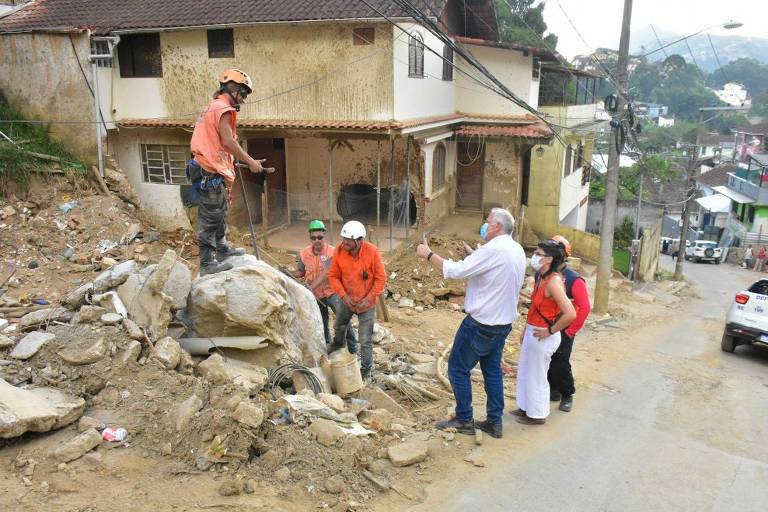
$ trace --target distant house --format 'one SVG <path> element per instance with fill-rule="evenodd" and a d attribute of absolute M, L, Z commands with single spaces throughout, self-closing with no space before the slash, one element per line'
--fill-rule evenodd
<path fill-rule="evenodd" d="M 764 121 L 759 123 L 742 126 L 733 130 L 735 150 L 734 159 L 746 163 L 751 155 L 758 154 L 768 151 L 768 121 Z"/>
<path fill-rule="evenodd" d="M 749 106 L 751 103 L 747 89 L 742 84 L 736 83 L 726 83 L 722 89 L 712 91 L 717 95 L 720 100 L 729 105 L 738 107 L 743 106 Z"/>
<path fill-rule="evenodd" d="M 699 209 L 699 229 L 704 230 L 706 226 L 714 226 L 718 228 L 725 228 L 733 208 L 733 202 L 731 198 L 719 192 L 720 187 L 727 186 L 729 174 L 737 171 L 737 164 L 728 162 L 718 165 L 695 178 L 696 186 L 702 196 L 696 199 Z"/>
<path fill-rule="evenodd" d="M 669 127 L 674 126 L 675 122 L 675 118 L 671 116 L 660 115 L 657 120 L 657 125 L 660 127 Z"/>
<path fill-rule="evenodd" d="M 724 135 L 716 134 L 706 134 L 700 135 L 698 140 L 699 146 L 699 158 L 712 158 L 715 163 L 730 161 L 733 159 L 733 155 L 736 145 L 734 135 Z"/>
<path fill-rule="evenodd" d="M 745 232 L 751 232 L 768 233 L 768 153 L 749 155 L 747 163 L 740 163 L 734 168 L 729 169 L 727 173 L 727 181 L 725 185 L 712 186 L 713 190 L 726 196 L 733 201 L 732 212 L 734 221 L 738 222 L 737 228 Z"/>
<path fill-rule="evenodd" d="M 365 221 L 385 248 L 459 208 L 480 213 L 490 205 L 499 204 L 521 216 L 532 147 L 551 142 L 554 132 L 543 122 L 510 101 L 488 90 L 468 62 L 390 0 L 370 0 L 376 11 L 360 2 L 329 0 L 321 2 L 179 0 L 170 2 L 124 2 L 116 0 L 39 0 L 0 20 L 0 86 L 13 104 L 31 118 L 54 121 L 54 134 L 80 155 L 91 159 L 95 156 L 92 89 L 98 91 L 105 150 L 116 159 L 140 195 L 146 212 L 157 225 L 166 229 L 188 226 L 179 192 L 187 183 L 185 172 L 192 126 L 218 85 L 216 78 L 225 67 L 240 67 L 253 76 L 256 88 L 239 114 L 238 134 L 248 151 L 279 170 L 264 181 L 245 176 L 253 220 L 283 232 L 295 232 L 303 245 L 307 219 L 322 218 L 334 225 L 351 218 Z M 556 60 L 550 50 L 499 42 L 493 0 L 449 1 L 424 3 L 424 14 L 436 18 L 441 28 L 516 95 L 534 108 L 538 107 L 540 62 Z M 236 187 L 231 222 L 242 227 L 247 220 L 242 196 Z M 46 77 L 34 83 L 34 102 L 28 100 L 29 83 L 18 76 Z M 91 78 L 89 56 L 96 55 L 96 84 Z M 262 219 L 262 198 L 266 201 L 267 219 Z"/>

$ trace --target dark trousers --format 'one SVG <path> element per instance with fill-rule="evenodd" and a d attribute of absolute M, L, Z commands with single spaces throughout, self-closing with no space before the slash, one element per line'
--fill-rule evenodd
<path fill-rule="evenodd" d="M 201 266 L 213 261 L 218 247 L 224 248 L 227 244 L 226 240 L 228 204 L 224 184 L 217 187 L 209 187 L 201 190 L 198 209 L 197 234 Z"/>
<path fill-rule="evenodd" d="M 373 345 L 372 340 L 376 309 L 375 307 L 367 311 L 360 313 L 354 313 L 341 301 L 336 312 L 334 345 L 342 347 L 346 340 L 350 353 L 357 353 L 358 349 L 357 342 L 353 345 L 349 344 L 348 331 L 352 330 L 350 323 L 352 316 L 356 314 L 358 318 L 361 367 L 361 373 L 365 376 L 369 376 L 373 368 Z"/>
<path fill-rule="evenodd" d="M 456 333 L 448 364 L 448 375 L 456 401 L 456 419 L 460 421 L 473 421 L 471 370 L 479 362 L 483 374 L 485 391 L 487 396 L 486 409 L 486 418 L 490 423 L 501 424 L 504 405 L 503 377 L 501 367 L 501 360 L 506 338 L 511 329 L 511 325 L 487 326 L 476 321 L 468 314 Z"/>
<path fill-rule="evenodd" d="M 564 330 L 560 331 L 561 337 L 561 342 L 558 348 L 552 356 L 550 365 L 547 376 L 551 391 L 559 391 L 563 397 L 571 397 L 575 392 L 575 388 L 570 359 L 574 338 L 568 336 Z"/>
<path fill-rule="evenodd" d="M 329 324 L 329 308 L 336 315 L 338 315 L 341 300 L 337 294 L 334 294 L 318 300 L 324 329 L 324 334 L 326 345 L 331 345 L 333 341 L 330 331 Z M 346 337 L 347 347 L 352 350 L 356 350 L 357 344 L 357 338 L 354 331 L 354 328 L 348 324 L 346 330 Z"/>

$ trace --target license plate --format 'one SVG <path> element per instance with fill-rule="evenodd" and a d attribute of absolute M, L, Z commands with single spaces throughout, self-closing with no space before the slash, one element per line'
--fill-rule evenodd
<path fill-rule="evenodd" d="M 760 341 L 768 343 L 768 335 L 762 334 L 764 335 L 760 335 Z"/>

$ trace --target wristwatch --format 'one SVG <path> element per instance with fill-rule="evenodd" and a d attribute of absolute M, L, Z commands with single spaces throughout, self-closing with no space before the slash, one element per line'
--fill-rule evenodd
<path fill-rule="evenodd" d="M 552 335 L 554 334 L 551 329 L 552 329 L 552 326 L 550 325 L 548 325 L 547 330 L 551 336 Z"/>

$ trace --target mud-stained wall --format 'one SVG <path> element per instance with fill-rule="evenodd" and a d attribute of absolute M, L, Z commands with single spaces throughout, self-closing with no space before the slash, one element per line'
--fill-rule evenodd
<path fill-rule="evenodd" d="M 143 180 L 143 174 L 141 165 L 140 144 L 164 144 L 189 146 L 191 134 L 183 130 L 143 129 L 129 130 L 123 129 L 118 132 L 114 131 L 110 132 L 110 144 L 117 157 L 120 166 L 139 195 L 145 214 L 159 228 L 163 230 L 174 230 L 180 228 L 189 228 L 190 224 L 181 201 L 179 187 L 175 185 L 148 183 Z"/>
<path fill-rule="evenodd" d="M 25 119 L 52 121 L 81 121 L 85 124 L 51 124 L 51 133 L 79 158 L 89 162 L 96 162 L 95 130 L 93 126 L 93 100 L 77 62 L 78 57 L 90 81 L 88 57 L 91 48 L 86 34 L 72 34 L 72 44 L 68 35 L 56 34 L 14 34 L 0 36 L 0 89 L 12 107 L 20 112 Z"/>
<path fill-rule="evenodd" d="M 504 142 L 487 142 L 485 150 L 483 193 L 483 203 L 498 203 L 511 212 L 515 217 L 519 219 L 520 209 L 522 172 L 521 147 L 518 143 Z"/>
<path fill-rule="evenodd" d="M 161 34 L 163 73 L 161 93 L 169 115 L 174 116 L 198 112 L 207 104 L 218 85 L 217 77 L 227 67 L 238 67 L 249 73 L 254 81 L 254 91 L 241 113 L 242 118 L 337 120 L 387 120 L 393 118 L 392 43 L 392 27 L 388 24 L 364 24 L 359 26 L 375 27 L 375 42 L 371 45 L 354 45 L 352 32 L 355 24 L 317 24 L 280 25 L 234 28 L 234 58 L 208 58 L 206 30 L 167 32 Z"/>
<path fill-rule="evenodd" d="M 456 142 L 446 139 L 441 141 L 428 144 L 421 146 L 425 171 L 425 187 L 427 194 L 424 203 L 423 227 L 427 228 L 435 223 L 444 216 L 452 212 L 455 206 L 456 150 Z M 434 151 L 438 144 L 444 144 L 446 149 L 445 170 L 445 183 L 440 187 L 433 186 L 432 176 L 434 161 Z"/>

